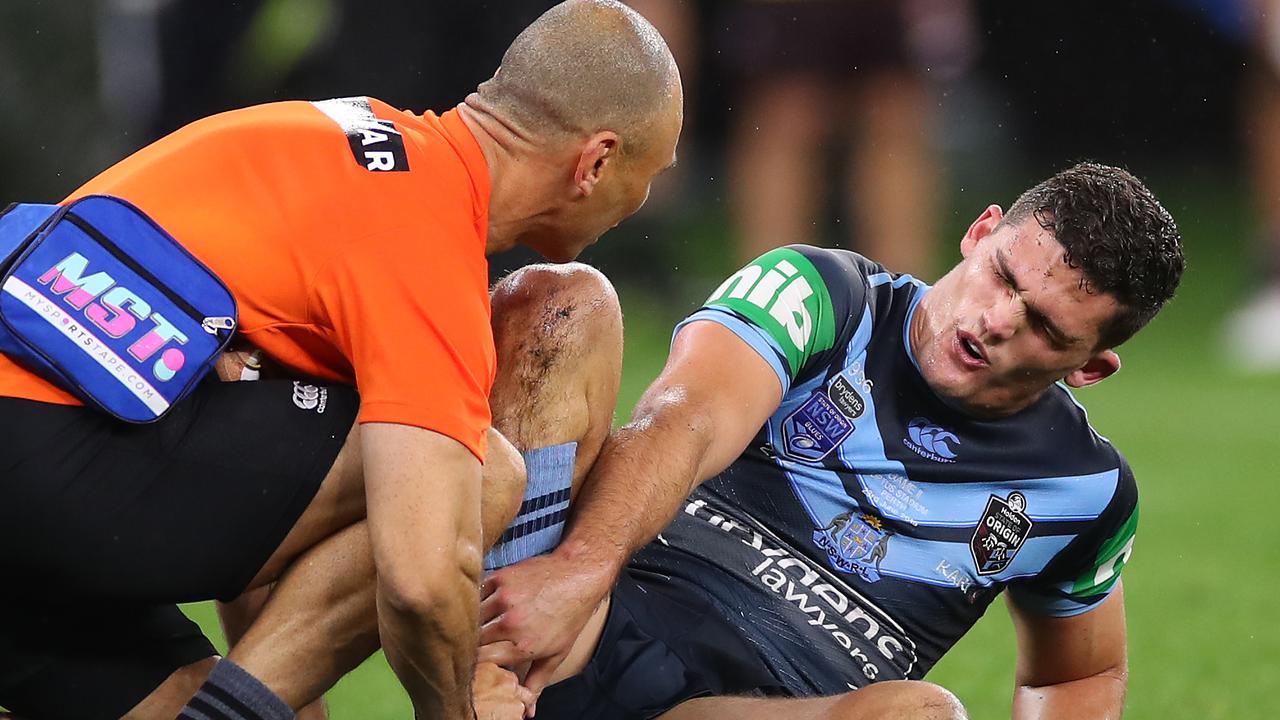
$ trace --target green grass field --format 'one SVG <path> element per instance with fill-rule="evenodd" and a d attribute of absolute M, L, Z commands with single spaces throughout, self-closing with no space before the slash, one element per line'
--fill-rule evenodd
<path fill-rule="evenodd" d="M 1156 322 L 1122 351 L 1126 368 L 1101 386 L 1078 393 L 1096 427 L 1127 454 L 1142 488 L 1142 521 L 1134 558 L 1125 571 L 1132 673 L 1126 717 L 1134 720 L 1268 718 L 1280 713 L 1280 626 L 1274 618 L 1280 568 L 1280 533 L 1269 512 L 1280 505 L 1279 441 L 1280 377 L 1242 377 L 1227 371 L 1215 344 L 1221 314 L 1242 294 L 1237 279 L 1245 265 L 1242 239 L 1249 229 L 1236 188 L 1207 186 L 1182 198 L 1183 183 L 1155 183 L 1183 228 L 1191 264 L 1180 295 Z M 975 718 L 1008 718 L 1014 659 L 1013 631 L 1000 602 L 929 677 L 957 692 Z M 624 414 L 662 364 L 671 322 L 690 308 L 661 303 L 642 291 L 622 289 L 628 325 L 627 358 L 620 415 Z M 332 717 L 339 719 L 410 718 L 412 711 L 380 655 L 341 682 L 330 696 Z M 218 635 L 210 607 L 201 605 L 189 608 L 211 634 Z M 691 264 L 719 272 L 730 270 L 711 254 Z M 708 292 L 720 279 L 708 276 L 697 294 Z"/>

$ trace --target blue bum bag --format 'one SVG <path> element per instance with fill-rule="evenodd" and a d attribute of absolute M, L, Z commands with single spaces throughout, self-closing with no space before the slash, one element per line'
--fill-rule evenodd
<path fill-rule="evenodd" d="M 159 419 L 204 378 L 235 332 L 237 313 L 234 298 L 220 280 L 145 214 L 124 200 L 108 196 L 86 196 L 67 205 L 13 204 L 0 214 L 0 350 L 65 390 L 121 420 L 141 424 Z"/>

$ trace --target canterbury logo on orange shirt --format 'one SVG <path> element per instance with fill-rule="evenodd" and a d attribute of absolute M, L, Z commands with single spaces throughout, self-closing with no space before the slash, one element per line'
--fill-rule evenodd
<path fill-rule="evenodd" d="M 335 122 L 346 135 L 356 162 L 370 171 L 409 171 L 409 166 L 402 136 L 391 121 L 375 116 L 367 97 L 352 97 L 313 102 L 314 106 Z"/>

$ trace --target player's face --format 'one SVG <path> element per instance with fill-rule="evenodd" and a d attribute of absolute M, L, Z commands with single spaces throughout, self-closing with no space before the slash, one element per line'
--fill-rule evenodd
<path fill-rule="evenodd" d="M 1119 359 L 1112 350 L 1096 350 L 1102 328 L 1120 308 L 1111 295 L 1091 293 L 1086 289 L 1081 271 L 1065 264 L 1063 246 L 1031 217 L 1015 226 L 1001 223 L 1001 209 L 992 205 L 969 230 L 961 244 L 963 261 L 937 283 L 921 302 L 911 328 L 911 343 L 922 374 L 933 390 L 950 403 L 978 416 L 1004 416 L 1026 407 L 1055 382 L 1063 379 L 1077 388 L 1103 379 L 1119 368 Z"/>

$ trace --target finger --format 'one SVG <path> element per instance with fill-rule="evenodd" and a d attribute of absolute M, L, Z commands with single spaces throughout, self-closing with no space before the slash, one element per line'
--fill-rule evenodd
<path fill-rule="evenodd" d="M 482 599 L 479 605 L 479 617 L 482 625 L 489 622 L 503 613 L 506 608 L 506 603 L 502 601 L 503 595 L 495 590 L 490 590 L 488 595 L 483 595 L 484 587 L 482 584 Z"/>
<path fill-rule="evenodd" d="M 512 641 L 503 641 L 484 644 L 479 649 L 477 655 L 477 662 L 489 662 L 501 666 L 508 666 L 513 665 L 528 659 L 519 650 Z"/>
<path fill-rule="evenodd" d="M 487 575 L 482 581 L 480 587 L 481 596 L 482 600 L 488 597 L 499 588 L 500 582 L 497 578 L 497 572 Z"/>
<path fill-rule="evenodd" d="M 540 695 L 554 674 L 568 654 L 566 651 L 547 658 L 534 661 L 525 679 L 524 686 L 536 695 Z"/>
<path fill-rule="evenodd" d="M 501 616 L 481 626 L 477 644 L 483 646 L 506 640 L 512 640 L 514 636 L 520 633 L 515 627 L 514 629 L 509 617 Z"/>
<path fill-rule="evenodd" d="M 537 695 L 522 685 L 518 685 L 516 695 L 522 705 L 522 717 L 528 718 L 532 718 L 536 712 L 536 707 Z"/>

